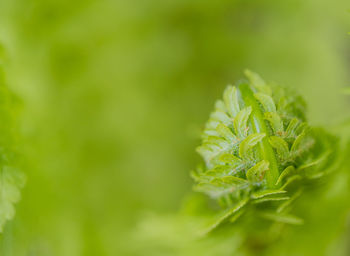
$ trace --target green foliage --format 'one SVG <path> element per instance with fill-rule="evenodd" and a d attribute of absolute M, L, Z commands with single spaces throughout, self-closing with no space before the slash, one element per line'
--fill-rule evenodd
<path fill-rule="evenodd" d="M 272 221 L 293 224 L 302 224 L 300 218 L 289 216 L 290 206 L 306 183 L 310 183 L 313 179 L 323 177 L 334 163 L 334 159 L 337 149 L 337 139 L 321 129 L 310 127 L 305 121 L 305 104 L 299 96 L 275 85 L 269 85 L 258 75 L 250 71 L 245 71 L 249 81 L 242 81 L 235 87 L 229 86 L 224 93 L 224 104 L 219 100 L 203 132 L 203 144 L 197 149 L 205 161 L 205 167 L 192 175 L 197 183 L 194 189 L 208 195 L 219 202 L 223 209 L 223 217 L 219 217 L 210 230 L 217 226 L 235 213 L 243 209 L 242 205 L 246 205 L 250 202 L 264 204 L 262 216 Z M 253 208 L 254 214 L 259 215 L 259 209 Z M 299 181 L 296 185 L 290 187 L 290 184 Z M 266 213 L 267 208 L 270 212 Z"/>
<path fill-rule="evenodd" d="M 19 169 L 18 143 L 18 132 L 15 124 L 17 115 L 18 103 L 15 97 L 6 87 L 4 83 L 4 79 L 0 79 L 0 123 L 1 121 L 0 130 L 0 233 L 2 233 L 6 223 L 14 218 L 15 212 L 14 204 L 20 200 L 21 196 L 20 189 L 24 186 L 25 178 L 23 174 Z"/>
<path fill-rule="evenodd" d="M 336 236 L 344 229 L 344 214 L 348 213 L 349 205 L 342 191 L 348 188 L 345 180 L 350 176 L 340 171 L 347 170 L 345 162 L 349 149 L 344 149 L 338 139 L 323 129 L 309 126 L 304 118 L 305 104 L 300 97 L 275 85 L 271 86 L 263 81 L 258 75 L 248 71 L 251 81 L 243 81 L 235 87 L 229 86 L 224 93 L 224 101 L 218 101 L 215 106 L 215 114 L 211 116 L 202 134 L 203 142 L 198 149 L 204 160 L 205 165 L 190 173 L 196 184 L 193 189 L 198 192 L 186 200 L 179 214 L 172 216 L 155 216 L 143 219 L 140 226 L 131 236 L 138 249 L 157 255 L 242 255 L 246 256 L 259 255 L 324 255 L 326 249 L 337 255 L 347 255 L 328 248 L 329 241 Z M 265 113 L 274 113 L 282 123 L 281 130 L 274 130 L 274 123 L 266 119 Z M 324 244 L 312 246 L 322 240 Z M 226 99 L 235 100 L 234 104 Z M 272 173 L 274 167 L 277 173 Z M 324 228 L 330 231 L 324 233 Z M 333 217 L 338 216 L 337 222 Z"/>

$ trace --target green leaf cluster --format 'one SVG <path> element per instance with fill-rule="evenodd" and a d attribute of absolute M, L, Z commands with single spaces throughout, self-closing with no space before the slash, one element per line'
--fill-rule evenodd
<path fill-rule="evenodd" d="M 247 79 L 234 86 L 228 86 L 224 92 L 223 99 L 216 102 L 214 111 L 210 116 L 202 135 L 202 145 L 196 149 L 204 161 L 204 165 L 191 173 L 195 183 L 194 190 L 206 194 L 221 205 L 222 211 L 208 230 L 209 231 L 230 218 L 236 220 L 236 215 L 240 216 L 251 209 L 250 205 L 263 204 L 261 216 L 267 219 L 290 224 L 301 224 L 302 220 L 290 214 L 291 205 L 301 193 L 302 189 L 310 184 L 317 184 L 317 180 L 321 178 L 330 171 L 335 159 L 337 147 L 337 139 L 320 128 L 311 127 L 306 121 L 305 117 L 306 107 L 302 98 L 286 88 L 272 84 L 268 84 L 257 74 L 249 70 L 245 72 Z"/>

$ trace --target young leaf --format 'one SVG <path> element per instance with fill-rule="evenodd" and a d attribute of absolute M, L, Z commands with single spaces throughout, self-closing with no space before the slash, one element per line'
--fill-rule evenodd
<path fill-rule="evenodd" d="M 230 118 L 225 112 L 220 111 L 216 111 L 214 112 L 210 115 L 211 119 L 215 120 L 224 124 L 227 126 L 229 126 L 232 122 Z"/>
<path fill-rule="evenodd" d="M 244 73 L 249 80 L 251 84 L 261 92 L 268 94 L 266 95 L 271 95 L 272 93 L 271 88 L 268 86 L 267 86 L 265 81 L 257 74 L 249 70 L 245 70 L 245 72 Z"/>
<path fill-rule="evenodd" d="M 332 153 L 331 152 L 330 150 L 324 153 L 319 157 L 318 158 L 313 160 L 313 161 L 306 163 L 302 165 L 298 168 L 298 171 L 300 171 L 304 169 L 308 169 L 307 168 L 315 166 L 327 160 L 328 156 Z"/>
<path fill-rule="evenodd" d="M 232 165 L 237 165 L 242 163 L 242 160 L 232 154 L 223 154 L 219 157 L 219 161 Z"/>
<path fill-rule="evenodd" d="M 251 182 L 261 182 L 263 179 L 265 173 L 269 168 L 269 163 L 267 160 L 263 160 L 261 161 L 247 171 L 246 175 L 247 179 Z"/>
<path fill-rule="evenodd" d="M 249 200 L 249 198 L 245 198 L 238 203 L 232 207 L 225 211 L 214 219 L 211 224 L 207 227 L 203 233 L 203 235 L 207 234 L 216 228 L 223 222 L 233 215 L 234 214 L 241 210 L 247 204 Z"/>
<path fill-rule="evenodd" d="M 249 105 L 249 107 L 242 109 L 237 115 L 234 120 L 234 126 L 236 133 L 240 139 L 246 137 L 248 128 L 247 123 L 249 117 L 252 111 L 252 109 Z"/>
<path fill-rule="evenodd" d="M 233 223 L 239 219 L 239 217 L 240 217 L 245 213 L 245 209 L 243 209 L 239 211 L 233 214 L 234 215 L 230 218 L 230 222 Z"/>
<path fill-rule="evenodd" d="M 219 124 L 216 129 L 217 133 L 228 141 L 233 142 L 237 142 L 237 138 L 228 127 L 223 124 Z"/>
<path fill-rule="evenodd" d="M 233 118 L 239 113 L 240 109 L 238 102 L 237 91 L 236 87 L 230 86 L 228 86 L 224 92 L 224 96 L 223 96 L 225 104 L 226 107 L 231 117 Z"/>
<path fill-rule="evenodd" d="M 234 185 L 232 186 L 241 185 L 247 183 L 247 181 L 243 179 L 237 177 L 231 176 L 225 176 L 220 178 L 216 178 L 210 183 L 217 185 L 217 184 L 222 185 Z"/>
<path fill-rule="evenodd" d="M 286 130 L 286 137 L 290 138 L 291 137 L 296 137 L 297 132 L 297 128 L 298 128 L 300 122 L 297 120 L 299 119 L 293 118 L 289 123 Z"/>
<path fill-rule="evenodd" d="M 284 129 L 283 127 L 283 123 L 279 115 L 275 112 L 265 112 L 264 114 L 264 118 L 269 122 L 272 128 L 276 135 L 277 134 L 282 134 Z"/>
<path fill-rule="evenodd" d="M 305 129 L 303 132 L 302 130 L 302 133 L 298 135 L 293 144 L 291 148 L 291 151 L 295 152 L 298 151 L 300 146 L 301 146 L 302 142 L 304 139 L 306 135 Z"/>
<path fill-rule="evenodd" d="M 278 179 L 276 183 L 276 185 L 279 185 L 286 176 L 288 176 L 294 172 L 295 170 L 294 166 L 289 166 L 283 170 Z"/>
<path fill-rule="evenodd" d="M 277 213 L 279 213 L 284 212 L 287 208 L 289 206 L 301 195 L 302 191 L 302 189 L 300 189 L 287 201 L 282 203 L 277 209 Z"/>
<path fill-rule="evenodd" d="M 254 96 L 262 105 L 264 108 L 265 112 L 276 112 L 276 107 L 274 102 L 271 96 L 268 95 L 263 93 L 255 93 Z"/>
<path fill-rule="evenodd" d="M 264 191 L 260 191 L 253 193 L 251 197 L 254 199 L 264 198 L 264 197 L 272 195 L 281 194 L 286 193 L 286 191 L 282 190 L 262 190 Z"/>
<path fill-rule="evenodd" d="M 288 145 L 286 141 L 280 137 L 275 136 L 271 136 L 270 138 L 269 136 L 269 143 L 270 143 L 272 147 L 276 149 L 277 153 L 281 159 L 285 159 L 288 157 L 289 153 Z"/>
<path fill-rule="evenodd" d="M 222 112 L 226 112 L 227 110 L 225 104 L 222 100 L 217 100 L 215 103 L 215 109 Z"/>
<path fill-rule="evenodd" d="M 299 175 L 294 175 L 287 179 L 286 183 L 284 183 L 284 184 L 281 188 L 281 189 L 285 189 L 288 185 L 297 180 L 300 180 L 302 177 Z"/>
<path fill-rule="evenodd" d="M 290 197 L 286 196 L 278 196 L 276 197 L 267 197 L 254 200 L 253 203 L 256 204 L 268 202 L 273 201 L 285 201 L 290 199 Z"/>
<path fill-rule="evenodd" d="M 279 100 L 278 104 L 277 105 L 277 110 L 279 111 L 283 111 L 283 110 L 287 105 L 286 97 L 282 96 Z"/>
<path fill-rule="evenodd" d="M 261 214 L 261 217 L 265 218 L 269 220 L 279 222 L 288 224 L 299 225 L 303 224 L 303 220 L 295 216 L 291 215 L 282 214 L 278 214 L 270 212 L 265 212 Z"/>
<path fill-rule="evenodd" d="M 253 133 L 255 134 L 251 134 L 246 138 L 242 141 L 239 147 L 239 154 L 242 159 L 246 159 L 249 158 L 249 150 L 250 150 L 266 136 L 265 133 Z"/>

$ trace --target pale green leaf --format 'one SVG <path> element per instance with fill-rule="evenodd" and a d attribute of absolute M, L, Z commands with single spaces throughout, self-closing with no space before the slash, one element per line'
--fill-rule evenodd
<path fill-rule="evenodd" d="M 276 107 L 274 101 L 271 96 L 268 95 L 263 93 L 255 93 L 254 96 L 261 104 L 266 112 L 276 112 Z"/>
<path fill-rule="evenodd" d="M 279 196 L 275 197 L 269 197 L 257 199 L 253 201 L 254 204 L 265 203 L 265 202 L 276 201 L 285 201 L 290 199 L 290 197 L 286 196 Z"/>
<path fill-rule="evenodd" d="M 266 136 L 265 133 L 253 133 L 255 134 L 251 134 L 246 138 L 242 141 L 239 147 L 239 154 L 242 159 L 246 159 L 249 158 L 249 151 Z"/>
<path fill-rule="evenodd" d="M 278 194 L 283 194 L 287 192 L 283 190 L 272 190 L 268 189 L 270 190 L 265 190 L 252 193 L 251 197 L 254 199 L 264 198 L 265 197 Z"/>
<path fill-rule="evenodd" d="M 301 195 L 303 190 L 301 189 L 300 189 L 287 201 L 282 203 L 277 209 L 277 213 L 285 212 L 288 207 Z"/>
<path fill-rule="evenodd" d="M 261 213 L 261 217 L 262 217 L 269 220 L 278 222 L 283 223 L 296 225 L 300 225 L 304 223 L 303 220 L 295 216 L 291 215 L 283 214 L 279 214 L 271 212 L 263 212 L 265 213 Z"/>
<path fill-rule="evenodd" d="M 245 70 L 245 72 L 244 73 L 249 80 L 251 84 L 261 92 L 268 94 L 266 95 L 271 95 L 272 93 L 271 88 L 268 86 L 267 86 L 265 81 L 257 74 L 249 70 Z"/>
<path fill-rule="evenodd" d="M 219 157 L 219 161 L 232 165 L 242 164 L 242 160 L 232 154 L 223 154 Z"/>
<path fill-rule="evenodd" d="M 237 138 L 227 126 L 223 124 L 219 124 L 216 129 L 217 133 L 221 136 L 227 140 L 231 142 L 237 142 Z"/>
<path fill-rule="evenodd" d="M 228 126 L 232 123 L 232 119 L 224 112 L 220 111 L 217 111 L 213 112 L 210 116 L 210 118 L 226 125 L 227 126 Z"/>
<path fill-rule="evenodd" d="M 248 126 L 247 127 L 247 122 L 252 111 L 252 109 L 249 105 L 249 107 L 242 109 L 237 115 L 234 120 L 234 126 L 237 136 L 241 139 L 247 136 Z"/>
<path fill-rule="evenodd" d="M 269 122 L 275 134 L 278 134 L 282 135 L 284 130 L 283 123 L 280 116 L 275 112 L 265 112 L 264 114 L 264 118 Z"/>
<path fill-rule="evenodd" d="M 285 177 L 286 177 L 292 174 L 292 172 L 293 174 L 295 170 L 294 166 L 289 166 L 283 170 L 278 179 L 276 183 L 276 185 L 279 185 Z"/>
<path fill-rule="evenodd" d="M 286 137 L 296 137 L 298 127 L 300 123 L 298 120 L 299 119 L 293 118 L 289 123 L 286 130 Z"/>
<path fill-rule="evenodd" d="M 308 168 L 311 167 L 318 165 L 327 160 L 327 159 L 331 153 L 331 150 L 327 150 L 329 151 L 324 152 L 322 155 L 310 162 L 308 162 L 298 167 L 298 171 L 300 171 Z"/>
<path fill-rule="evenodd" d="M 204 235 L 210 232 L 216 228 L 223 222 L 229 218 L 234 214 L 241 210 L 247 204 L 249 200 L 249 198 L 245 198 L 235 205 L 222 213 L 218 216 L 214 218 L 214 219 L 208 226 L 204 231 L 203 234 Z"/>
<path fill-rule="evenodd" d="M 283 111 L 283 109 L 287 106 L 287 102 L 286 97 L 282 96 L 279 100 L 278 105 L 277 103 L 277 107 L 278 111 Z"/>
<path fill-rule="evenodd" d="M 281 189 L 285 189 L 288 185 L 295 181 L 300 180 L 302 177 L 299 175 L 295 175 L 293 176 L 292 176 L 289 178 L 287 180 L 283 185 L 281 188 Z"/>
<path fill-rule="evenodd" d="M 298 151 L 300 146 L 301 146 L 302 142 L 304 139 L 306 135 L 306 133 L 304 130 L 302 133 L 298 135 L 293 144 L 291 148 L 291 151 L 295 152 Z"/>
<path fill-rule="evenodd" d="M 289 153 L 288 143 L 283 139 L 280 137 L 275 136 L 271 136 L 270 138 L 269 136 L 269 142 L 273 148 L 274 148 L 281 159 L 285 159 L 288 157 Z"/>
<path fill-rule="evenodd" d="M 220 111 L 222 112 L 226 112 L 227 110 L 225 104 L 222 100 L 217 100 L 215 103 L 215 109 Z"/>
<path fill-rule="evenodd" d="M 228 111 L 231 117 L 233 118 L 239 113 L 240 109 L 238 102 L 237 91 L 236 87 L 232 86 L 228 86 L 224 92 L 224 96 L 223 96 L 226 108 Z"/>
<path fill-rule="evenodd" d="M 237 177 L 231 176 L 225 176 L 220 178 L 216 178 L 210 183 L 214 184 L 225 185 L 240 185 L 245 184 L 248 182 L 245 180 Z"/>
<path fill-rule="evenodd" d="M 263 160 L 261 161 L 247 171 L 246 175 L 247 179 L 251 182 L 260 182 L 262 181 L 266 171 L 269 169 L 269 162 L 265 160 Z"/>
<path fill-rule="evenodd" d="M 239 211 L 233 214 L 234 215 L 230 218 L 230 222 L 232 223 L 236 222 L 239 218 L 240 217 L 244 214 L 246 210 L 244 209 L 243 209 Z"/>

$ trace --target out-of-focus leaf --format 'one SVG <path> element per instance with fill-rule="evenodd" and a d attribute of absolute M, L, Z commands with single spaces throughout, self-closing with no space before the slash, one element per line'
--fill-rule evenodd
<path fill-rule="evenodd" d="M 253 72 L 249 70 L 245 70 L 245 72 L 244 73 L 254 87 L 256 87 L 259 91 L 268 94 L 266 95 L 271 95 L 272 93 L 271 89 L 270 87 L 266 85 L 266 83 L 258 74 Z"/>
<path fill-rule="evenodd" d="M 301 225 L 305 222 L 302 219 L 292 215 L 288 215 L 278 214 L 271 212 L 263 212 L 265 213 L 261 213 L 261 217 L 265 218 L 269 220 L 283 223 L 297 225 Z"/>
<path fill-rule="evenodd" d="M 306 135 L 306 133 L 304 130 L 302 133 L 298 135 L 293 144 L 291 148 L 291 151 L 297 152 L 296 151 L 300 150 L 300 145 L 301 147 L 302 142 L 304 139 Z"/>
<path fill-rule="evenodd" d="M 18 202 L 21 196 L 20 193 L 20 188 L 24 187 L 25 179 L 23 174 L 14 168 L 8 166 L 4 166 L 0 172 L 0 232 L 2 232 L 5 223 L 13 218 L 15 213 L 14 204 Z"/>
<path fill-rule="evenodd" d="M 284 178 L 292 174 L 295 170 L 294 166 L 289 166 L 283 170 L 278 179 L 276 183 L 276 185 L 280 184 Z"/>
<path fill-rule="evenodd" d="M 295 175 L 293 176 L 292 176 L 289 178 L 287 180 L 283 185 L 281 188 L 281 189 L 285 189 L 288 185 L 295 181 L 300 180 L 302 177 L 299 175 Z"/>
<path fill-rule="evenodd" d="M 222 213 L 218 216 L 214 218 L 214 222 L 213 220 L 204 231 L 203 234 L 204 235 L 210 232 L 219 226 L 222 222 L 226 220 L 231 216 L 239 211 L 248 203 L 249 199 L 250 198 L 245 198 L 232 207 Z"/>
<path fill-rule="evenodd" d="M 277 209 L 277 213 L 281 213 L 285 211 L 288 207 L 289 206 L 301 195 L 302 191 L 302 189 L 300 189 L 287 201 L 282 203 Z"/>
<path fill-rule="evenodd" d="M 288 200 L 291 198 L 287 196 L 277 196 L 275 197 L 267 197 L 254 200 L 253 203 L 256 204 L 268 202 L 273 201 L 283 201 Z"/>
<path fill-rule="evenodd" d="M 265 197 L 278 194 L 283 194 L 287 192 L 283 190 L 264 190 L 262 191 L 261 191 L 253 193 L 251 197 L 254 199 L 264 198 Z"/>

